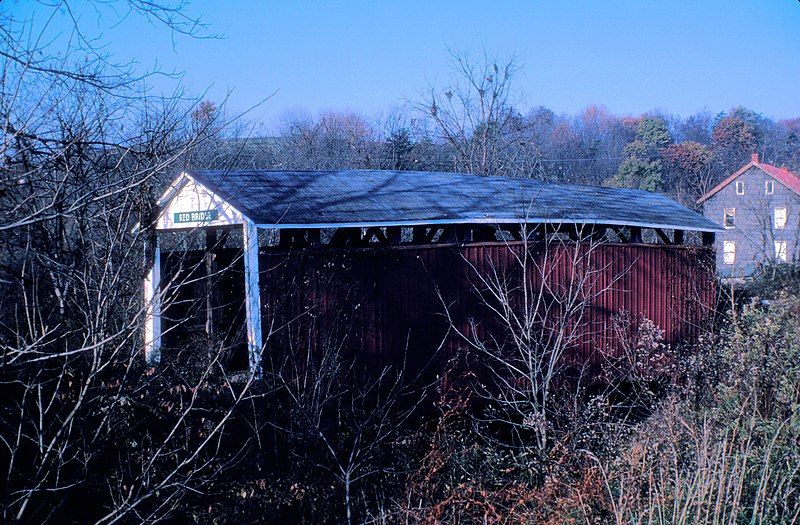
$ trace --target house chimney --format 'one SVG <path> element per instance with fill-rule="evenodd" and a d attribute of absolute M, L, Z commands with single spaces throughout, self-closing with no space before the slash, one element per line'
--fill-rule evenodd
<path fill-rule="evenodd" d="M 758 153 L 752 153 L 751 156 L 751 161 L 755 163 L 758 163 L 759 161 L 759 157 Z"/>

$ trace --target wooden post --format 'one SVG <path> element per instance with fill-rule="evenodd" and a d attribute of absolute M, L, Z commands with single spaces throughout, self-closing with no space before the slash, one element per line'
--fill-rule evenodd
<path fill-rule="evenodd" d="M 702 232 L 702 245 L 705 246 L 713 246 L 715 239 L 715 233 L 713 232 Z"/>
<path fill-rule="evenodd" d="M 244 272 L 245 282 L 245 298 L 247 329 L 248 357 L 250 372 L 259 377 L 261 372 L 262 344 L 260 287 L 259 276 L 259 251 L 258 228 L 253 222 L 246 220 L 243 225 Z"/>
<path fill-rule="evenodd" d="M 468 225 L 454 225 L 454 231 L 455 241 L 460 244 L 471 242 L 472 238 L 471 236 L 472 230 Z"/>
<path fill-rule="evenodd" d="M 344 227 L 336 229 L 329 242 L 329 246 L 333 247 L 360 246 L 362 243 L 361 232 L 361 228 L 352 228 L 354 227 L 347 228 Z"/>
<path fill-rule="evenodd" d="M 157 232 L 155 234 L 152 249 L 145 240 L 145 257 L 152 262 L 144 280 L 145 335 L 144 342 L 145 358 L 148 364 L 156 364 L 160 361 L 161 339 L 161 302 L 160 283 L 161 279 L 160 270 L 160 249 Z M 151 248 L 153 252 L 152 257 L 148 252 Z"/>
<path fill-rule="evenodd" d="M 503 224 L 498 226 L 500 230 L 506 232 L 511 236 L 513 240 L 518 241 L 522 240 L 522 224 Z"/>
<path fill-rule="evenodd" d="M 281 229 L 279 232 L 279 248 L 288 248 L 292 246 L 293 240 L 293 236 L 291 230 Z"/>
<path fill-rule="evenodd" d="M 423 226 L 413 226 L 412 231 L 412 244 L 423 244 L 427 242 L 426 237 L 427 237 L 426 232 L 426 228 Z"/>
<path fill-rule="evenodd" d="M 308 245 L 313 246 L 320 246 L 320 229 L 316 228 L 307 230 L 307 235 Z"/>
<path fill-rule="evenodd" d="M 389 245 L 400 245 L 402 238 L 402 232 L 400 227 L 386 227 L 386 237 Z"/>
<path fill-rule="evenodd" d="M 374 237 L 379 244 L 382 243 L 385 239 L 381 230 L 379 227 L 370 227 L 366 228 L 362 239 L 361 239 L 364 245 L 368 245 L 372 239 Z"/>
<path fill-rule="evenodd" d="M 684 230 L 675 229 L 674 232 L 673 239 L 673 243 L 676 245 L 682 245 L 685 241 L 685 234 Z"/>
<path fill-rule="evenodd" d="M 206 304 L 206 323 L 205 328 L 207 335 L 212 336 L 215 330 L 215 309 L 219 304 L 215 293 L 214 280 L 216 279 L 217 265 L 215 259 L 215 253 L 217 248 L 218 238 L 216 229 L 212 228 L 205 228 L 205 252 L 204 256 L 206 276 L 205 282 Z"/>
<path fill-rule="evenodd" d="M 642 243 L 642 229 L 639 227 L 630 227 L 630 242 L 633 243 Z"/>

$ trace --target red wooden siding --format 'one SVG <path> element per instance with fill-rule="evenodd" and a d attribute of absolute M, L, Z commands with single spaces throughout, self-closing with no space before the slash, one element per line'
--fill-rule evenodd
<path fill-rule="evenodd" d="M 270 353 L 280 354 L 282 348 L 317 349 L 325 345 L 341 345 L 378 364 L 405 359 L 412 369 L 441 367 L 441 360 L 460 351 L 466 344 L 450 330 L 442 301 L 446 303 L 454 325 L 468 335 L 475 325 L 477 339 L 502 341 L 508 335 L 481 297 L 488 295 L 478 276 L 501 275 L 512 288 L 521 286 L 522 271 L 517 259 L 526 247 L 521 243 L 486 243 L 461 246 L 437 245 L 350 249 L 313 249 L 291 252 L 266 249 L 261 254 L 262 325 Z M 529 244 L 528 288 L 538 289 L 544 278 L 549 302 L 561 299 L 570 286 L 570 279 L 587 271 L 595 272 L 590 284 L 603 292 L 592 298 L 580 320 L 570 319 L 566 322 L 579 322 L 580 338 L 564 358 L 576 364 L 596 365 L 601 351 L 615 353 L 617 345 L 611 317 L 623 311 L 648 318 L 664 330 L 667 343 L 694 342 L 710 318 L 715 301 L 714 253 L 704 247 L 631 244 L 568 244 Z M 164 308 L 165 347 L 176 347 L 205 329 L 205 269 L 200 252 L 176 252 L 162 257 L 165 286 L 175 274 L 193 279 L 175 289 L 179 301 Z M 217 253 L 217 264 L 226 270 L 214 280 L 221 288 L 217 317 L 220 331 L 236 354 L 230 363 L 246 364 L 243 330 L 243 280 L 240 250 L 223 250 Z"/>
<path fill-rule="evenodd" d="M 261 278 L 264 331 L 272 331 L 269 346 L 278 349 L 287 345 L 315 346 L 346 341 L 346 346 L 380 361 L 401 359 L 404 353 L 415 368 L 459 351 L 465 343 L 448 329 L 443 300 L 454 323 L 463 333 L 470 333 L 471 321 L 477 321 L 477 337 L 482 340 L 507 336 L 479 295 L 484 291 L 477 274 L 490 275 L 494 272 L 507 278 L 512 287 L 521 285 L 521 269 L 516 259 L 525 247 L 520 243 L 484 243 L 459 247 L 442 245 L 336 250 L 330 249 L 289 252 L 270 251 L 261 256 Z M 565 295 L 572 277 L 588 270 L 595 272 L 590 284 L 603 292 L 591 301 L 580 320 L 580 339 L 566 357 L 596 365 L 600 350 L 614 352 L 617 345 L 611 317 L 623 311 L 648 318 L 664 330 L 668 344 L 695 341 L 713 309 L 715 298 L 713 251 L 704 247 L 610 244 L 595 244 L 529 245 L 532 255 L 527 274 L 529 287 L 536 289 L 544 277 L 553 301 Z"/>

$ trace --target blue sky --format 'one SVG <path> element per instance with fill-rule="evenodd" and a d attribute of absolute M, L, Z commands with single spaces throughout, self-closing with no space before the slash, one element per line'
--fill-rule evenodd
<path fill-rule="evenodd" d="M 185 72 L 184 83 L 195 93 L 208 89 L 208 97 L 218 99 L 232 89 L 229 105 L 235 111 L 243 110 L 277 90 L 276 96 L 253 114 L 269 125 L 289 109 L 302 108 L 313 113 L 328 109 L 350 109 L 371 115 L 413 98 L 431 82 L 446 83 L 449 73 L 447 48 L 479 50 L 483 47 L 499 54 L 517 54 L 526 67 L 515 83 L 526 107 L 544 105 L 558 112 L 574 113 L 591 104 L 601 104 L 618 114 L 637 114 L 655 108 L 682 115 L 705 109 L 715 112 L 742 104 L 773 118 L 800 117 L 800 0 L 707 1 L 445 1 L 229 1 L 192 0 L 188 13 L 199 15 L 221 39 L 194 39 L 170 35 L 134 15 L 112 28 L 91 10 L 78 13 L 89 30 L 102 30 L 111 43 L 108 50 L 121 60 L 135 59 L 143 68 L 156 65 Z"/>

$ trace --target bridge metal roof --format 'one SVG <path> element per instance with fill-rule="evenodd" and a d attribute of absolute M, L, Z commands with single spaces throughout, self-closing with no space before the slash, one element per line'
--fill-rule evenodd
<path fill-rule="evenodd" d="M 533 180 L 478 176 L 464 173 L 366 170 L 311 171 L 211 170 L 186 172 L 242 212 L 259 226 L 273 228 L 372 226 L 479 223 L 582 223 L 702 231 L 722 231 L 720 227 L 703 216 L 663 195 L 646 191 L 548 183 Z"/>

